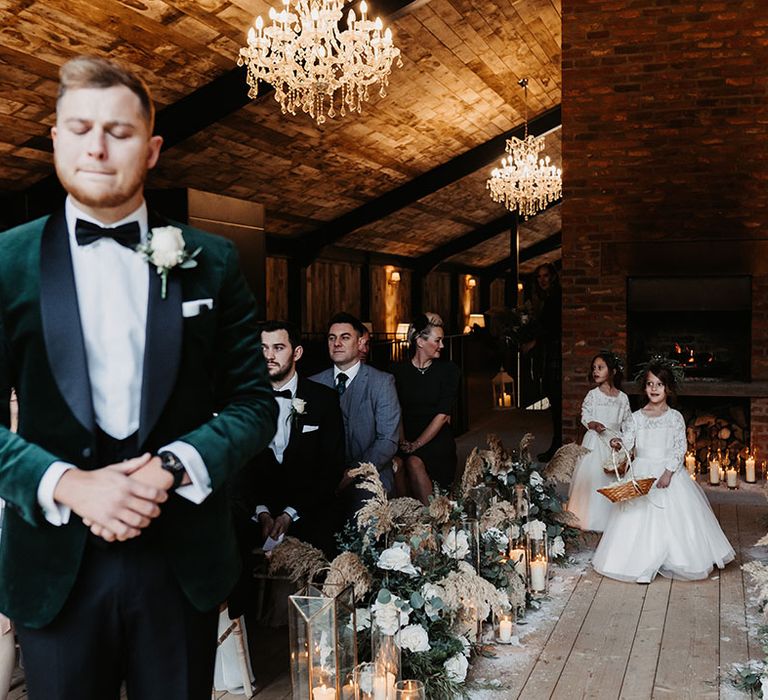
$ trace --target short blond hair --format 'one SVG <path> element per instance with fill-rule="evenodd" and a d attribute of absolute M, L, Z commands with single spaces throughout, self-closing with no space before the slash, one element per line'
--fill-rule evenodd
<path fill-rule="evenodd" d="M 61 66 L 59 73 L 60 78 L 57 101 L 61 99 L 67 90 L 87 88 L 106 88 L 123 85 L 129 89 L 139 98 L 142 110 L 152 132 L 154 128 L 155 107 L 149 89 L 143 80 L 116 62 L 93 56 L 81 56 L 68 61 Z"/>

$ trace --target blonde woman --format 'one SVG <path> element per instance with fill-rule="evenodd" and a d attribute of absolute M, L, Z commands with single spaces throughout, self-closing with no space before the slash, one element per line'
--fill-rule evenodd
<path fill-rule="evenodd" d="M 409 494 L 427 504 L 435 481 L 444 489 L 450 488 L 456 472 L 456 446 L 451 427 L 451 415 L 458 393 L 460 370 L 453 362 L 440 360 L 443 349 L 444 332 L 442 320 L 437 314 L 428 313 L 416 316 L 409 329 L 409 348 L 410 360 L 394 367 L 394 375 L 402 412 L 402 436 L 400 446 L 400 456 L 404 472 L 398 482 Z"/>

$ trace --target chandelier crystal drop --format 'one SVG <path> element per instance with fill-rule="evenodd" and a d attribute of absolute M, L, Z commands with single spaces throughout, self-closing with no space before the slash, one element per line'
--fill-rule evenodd
<path fill-rule="evenodd" d="M 247 66 L 248 96 L 253 99 L 257 97 L 259 79 L 275 87 L 275 99 L 280 103 L 282 112 L 295 115 L 298 108 L 310 115 L 319 125 L 336 116 L 338 109 L 342 117 L 348 112 L 360 112 L 363 103 L 369 99 L 369 87 L 380 82 L 379 94 L 384 98 L 393 61 L 402 66 L 399 49 L 394 46 L 390 28 L 384 31 L 381 19 L 368 20 L 366 0 L 360 3 L 360 19 L 351 9 L 347 16 L 346 29 L 340 29 L 344 3 L 340 0 L 293 0 L 282 0 L 283 9 L 279 12 L 270 7 L 269 17 L 271 24 L 266 26 L 260 15 L 248 32 L 247 46 L 240 49 L 237 64 Z"/>
<path fill-rule="evenodd" d="M 500 168 L 495 168 L 487 182 L 487 187 L 493 200 L 502 203 L 511 211 L 517 210 L 525 219 L 543 209 L 552 202 L 562 197 L 562 171 L 550 162 L 549 155 L 540 160 L 539 155 L 545 147 L 544 136 L 536 137 L 528 134 L 527 95 L 528 79 L 524 78 L 518 82 L 525 90 L 525 122 L 524 139 L 513 137 L 507 140 L 505 149 L 509 157 L 502 159 Z"/>

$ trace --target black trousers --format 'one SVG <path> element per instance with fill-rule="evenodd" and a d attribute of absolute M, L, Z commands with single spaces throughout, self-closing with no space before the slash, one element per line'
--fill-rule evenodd
<path fill-rule="evenodd" d="M 118 700 L 123 680 L 127 685 L 128 697 L 134 700 L 209 700 L 213 681 L 218 613 L 216 609 L 202 613 L 194 609 L 183 594 L 163 557 L 149 544 L 142 543 L 140 539 L 104 546 L 89 542 L 75 586 L 63 609 L 52 623 L 40 630 L 16 626 L 23 654 L 30 700 Z"/>
<path fill-rule="evenodd" d="M 181 590 L 157 542 L 151 525 L 140 536 L 129 541 L 110 543 L 90 535 L 74 587 L 62 610 L 50 624 L 39 630 L 16 625 L 22 649 L 30 700 L 118 700 L 121 686 L 125 680 L 130 700 L 210 700 L 212 687 L 217 635 L 218 609 L 202 612 L 193 608 Z M 99 430 L 96 435 L 97 453 L 101 464 L 107 465 L 135 456 L 138 452 L 136 434 L 118 441 Z"/>

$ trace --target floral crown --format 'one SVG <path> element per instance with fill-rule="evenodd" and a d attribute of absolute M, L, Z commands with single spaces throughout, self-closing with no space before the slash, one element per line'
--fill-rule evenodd
<path fill-rule="evenodd" d="M 624 364 L 622 358 L 618 354 L 613 351 L 609 349 L 602 349 L 597 354 L 605 357 L 610 358 L 615 367 L 616 371 L 623 373 L 624 371 Z"/>
<path fill-rule="evenodd" d="M 658 354 L 653 356 L 646 362 L 641 364 L 635 377 L 635 381 L 642 382 L 646 374 L 649 370 L 651 366 L 658 366 L 667 369 L 673 376 L 675 383 L 679 384 L 685 379 L 685 374 L 683 365 L 667 357 Z"/>

